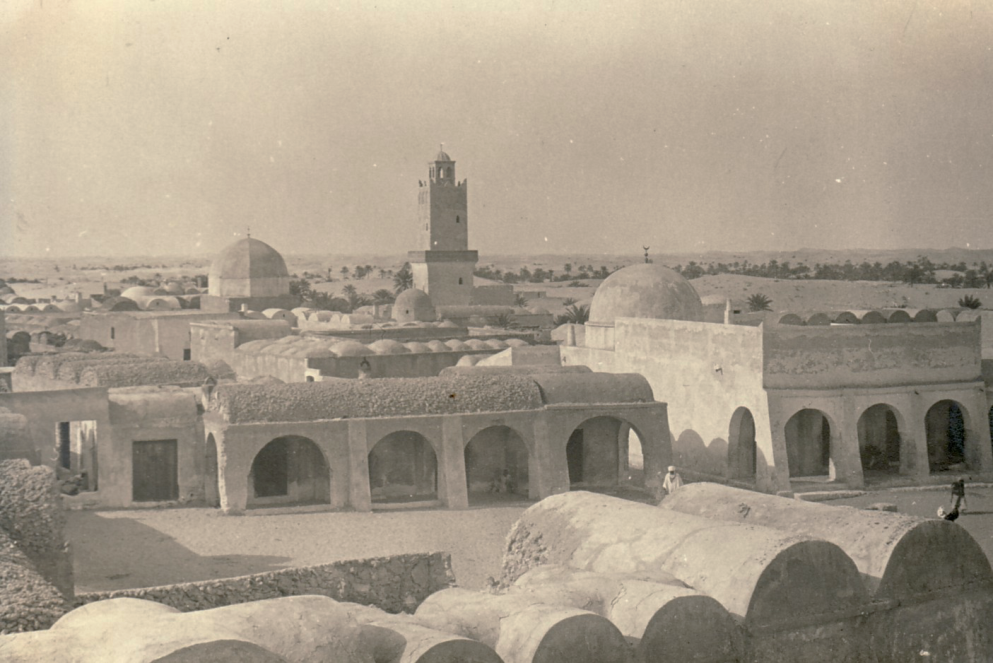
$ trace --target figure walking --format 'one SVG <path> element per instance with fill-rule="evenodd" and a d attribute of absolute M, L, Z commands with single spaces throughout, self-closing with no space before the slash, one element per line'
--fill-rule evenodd
<path fill-rule="evenodd" d="M 952 511 L 957 513 L 963 511 L 967 508 L 967 501 L 965 493 L 965 479 L 960 477 L 960 478 L 952 483 L 951 488 Z"/>
<path fill-rule="evenodd" d="M 683 484 L 681 477 L 676 471 L 676 466 L 669 466 L 668 471 L 664 479 L 662 486 L 668 496 L 680 488 Z"/>

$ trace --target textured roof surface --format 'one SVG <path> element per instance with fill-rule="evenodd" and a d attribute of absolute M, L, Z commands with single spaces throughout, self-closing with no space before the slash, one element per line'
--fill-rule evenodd
<path fill-rule="evenodd" d="M 411 378 L 388 378 L 369 380 L 338 380 L 322 382 L 269 385 L 250 384 L 218 385 L 210 402 L 210 409 L 220 413 L 231 423 L 317 420 L 447 414 L 540 409 L 543 404 L 538 385 L 530 378 L 514 375 L 467 376 Z"/>
<path fill-rule="evenodd" d="M 591 304 L 589 319 L 591 323 L 614 324 L 615 318 L 639 318 L 699 321 L 703 319 L 703 307 L 699 296 L 691 284 L 683 277 L 673 270 L 655 264 L 638 264 L 621 269 L 610 276 L 599 286 Z"/>
<path fill-rule="evenodd" d="M 467 343 L 455 339 L 445 342 L 434 340 L 426 343 L 414 341 L 403 343 L 390 339 L 383 339 L 366 344 L 354 340 L 335 337 L 289 335 L 278 338 L 253 340 L 239 345 L 237 349 L 240 352 L 286 356 L 313 357 L 357 357 L 362 356 L 436 352 L 469 351 L 474 349 L 499 351 L 511 346 L 509 342 L 499 339 L 480 340 L 473 339 Z"/>
<path fill-rule="evenodd" d="M 84 387 L 123 387 L 155 385 L 200 386 L 210 375 L 206 367 L 198 362 L 182 361 L 144 361 L 136 360 L 132 363 L 97 364 L 82 371 L 78 383 Z"/>
<path fill-rule="evenodd" d="M 225 248 L 212 263 L 209 274 L 209 279 L 239 279 L 289 277 L 284 259 L 277 251 L 267 244 L 259 240 L 249 237 L 237 241 Z"/>

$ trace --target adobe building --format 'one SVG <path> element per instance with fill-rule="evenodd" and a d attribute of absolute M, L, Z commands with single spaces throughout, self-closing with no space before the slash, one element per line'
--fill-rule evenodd
<path fill-rule="evenodd" d="M 646 264 L 621 269 L 603 282 L 595 294 L 581 345 L 561 345 L 563 365 L 585 365 L 596 371 L 642 374 L 657 395 L 668 403 L 675 463 L 690 477 L 733 482 L 765 492 L 788 491 L 796 480 L 835 481 L 860 489 L 869 480 L 942 481 L 959 472 L 992 477 L 989 374 L 984 380 L 980 321 L 929 322 L 901 316 L 874 316 L 865 321 L 852 312 L 839 324 L 804 323 L 802 317 L 784 325 L 769 317 L 755 326 L 704 322 L 705 314 L 698 294 L 682 276 L 662 266 Z"/>
<path fill-rule="evenodd" d="M 582 370 L 556 373 L 501 371 L 493 367 L 487 372 L 456 373 L 442 377 L 347 380 L 286 384 L 220 384 L 210 392 L 203 417 L 206 440 L 206 492 L 208 503 L 218 503 L 225 512 L 235 513 L 255 507 L 305 503 L 368 510 L 376 503 L 414 502 L 460 508 L 499 496 L 538 499 L 579 486 L 615 487 L 629 475 L 629 430 L 638 432 L 646 473 L 659 473 L 671 459 L 665 404 L 655 401 L 651 389 L 642 376 L 598 374 Z"/>
<path fill-rule="evenodd" d="M 428 180 L 419 182 L 420 189 L 418 197 L 419 249 L 408 254 L 415 289 L 427 294 L 434 306 L 443 311 L 444 307 L 478 305 L 513 306 L 513 287 L 503 285 L 474 287 L 473 274 L 478 258 L 478 251 L 468 249 L 468 180 L 457 181 L 455 163 L 442 149 L 429 164 Z"/>

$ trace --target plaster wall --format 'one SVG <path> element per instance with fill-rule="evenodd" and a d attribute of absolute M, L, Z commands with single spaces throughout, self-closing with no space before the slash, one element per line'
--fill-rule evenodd
<path fill-rule="evenodd" d="M 981 354 L 984 359 L 993 359 L 993 311 L 989 310 L 980 310 L 969 310 L 961 312 L 956 319 L 957 322 L 965 322 L 978 321 L 981 325 Z"/>
<path fill-rule="evenodd" d="M 411 267 L 414 283 L 414 287 L 423 291 L 430 296 L 435 307 L 444 306 L 466 306 L 472 304 L 473 286 L 473 270 L 476 262 L 465 261 L 453 262 L 412 262 Z"/>
<path fill-rule="evenodd" d="M 437 463 L 437 499 L 448 508 L 465 508 L 469 505 L 465 461 L 465 448 L 478 433 L 499 426 L 509 427 L 520 437 L 527 449 L 528 494 L 531 500 L 570 490 L 565 447 L 573 430 L 593 418 L 607 416 L 631 425 L 641 436 L 646 467 L 658 472 L 671 461 L 665 405 L 658 403 L 612 405 L 562 405 L 531 411 L 298 422 L 229 424 L 214 412 L 204 414 L 204 435 L 213 435 L 217 447 L 218 488 L 221 508 L 227 513 L 241 513 L 249 505 L 249 474 L 254 458 L 265 445 L 278 437 L 296 435 L 310 439 L 320 448 L 330 468 L 330 508 L 350 507 L 361 512 L 372 508 L 368 453 L 384 438 L 399 431 L 409 431 L 423 436 L 434 451 Z"/>
<path fill-rule="evenodd" d="M 755 422 L 756 458 L 755 488 L 767 492 L 789 489 L 785 447 L 776 446 L 769 423 L 769 401 L 762 383 L 762 328 L 667 320 L 620 318 L 612 329 L 587 324 L 586 338 L 599 333 L 603 341 L 609 333 L 613 340 L 613 350 L 592 347 L 560 346 L 564 365 L 585 365 L 596 371 L 615 373 L 639 373 L 647 379 L 657 399 L 668 404 L 668 425 L 672 435 L 672 461 L 686 474 L 695 478 L 728 478 L 730 471 L 728 454 L 732 417 L 739 407 L 748 408 Z M 646 477 L 650 475 L 646 460 Z"/>
<path fill-rule="evenodd" d="M 27 418 L 28 431 L 35 454 L 34 462 L 54 468 L 57 462 L 58 426 L 59 422 L 71 422 L 90 421 L 95 422 L 98 440 L 110 430 L 108 389 L 99 387 L 67 390 L 0 393 L 0 406 Z"/>
<path fill-rule="evenodd" d="M 816 410 L 826 417 L 830 426 L 830 447 L 831 465 L 829 475 L 853 488 L 864 486 L 864 471 L 859 451 L 859 420 L 870 407 L 881 404 L 889 406 L 895 414 L 900 438 L 900 474 L 924 478 L 930 476 L 927 442 L 926 417 L 928 410 L 939 401 L 952 400 L 960 404 L 965 418 L 965 444 L 966 460 L 972 472 L 985 474 L 993 470 L 993 454 L 991 450 L 988 401 L 982 383 L 963 383 L 896 386 L 824 390 L 783 389 L 769 391 L 769 416 L 775 447 L 783 449 L 785 459 L 787 426 L 792 416 L 805 409 Z"/>
<path fill-rule="evenodd" d="M 133 497 L 133 446 L 135 442 L 159 440 L 176 440 L 178 494 L 180 503 L 200 503 L 204 501 L 205 448 L 203 426 L 197 412 L 197 405 L 192 391 L 182 390 L 159 392 L 136 390 L 111 390 L 109 396 L 110 434 L 97 436 L 97 456 L 99 460 L 99 489 L 96 495 L 88 495 L 89 501 L 96 501 L 100 507 L 118 508 L 151 505 L 155 502 L 134 502 Z"/>
<path fill-rule="evenodd" d="M 428 182 L 418 193 L 418 207 L 420 227 L 419 244 L 422 250 L 464 251 L 468 246 L 467 197 L 467 183 L 457 184 Z"/>
<path fill-rule="evenodd" d="M 882 325 L 862 325 L 800 327 L 787 325 L 767 326 L 762 341 L 762 354 L 766 388 L 803 388 L 880 387 L 890 385 L 930 384 L 980 380 L 980 325 L 976 323 L 893 323 Z"/>

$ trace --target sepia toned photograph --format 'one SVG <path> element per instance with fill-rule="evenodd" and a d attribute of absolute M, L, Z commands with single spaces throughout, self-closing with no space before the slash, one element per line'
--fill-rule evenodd
<path fill-rule="evenodd" d="M 0 3 L 0 661 L 14 663 L 906 663 L 993 662 L 993 2 L 970 0 L 468 0 L 5 0 Z"/>

